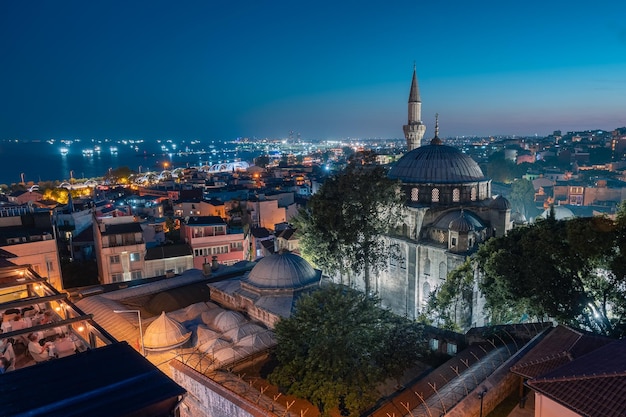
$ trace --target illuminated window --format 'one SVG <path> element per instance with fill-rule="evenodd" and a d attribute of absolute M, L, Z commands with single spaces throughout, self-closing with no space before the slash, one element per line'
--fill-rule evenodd
<path fill-rule="evenodd" d="M 411 191 L 411 201 L 418 202 L 419 192 L 418 188 L 413 188 Z"/>
<path fill-rule="evenodd" d="M 453 202 L 459 202 L 460 200 L 460 190 L 455 188 L 453 191 Z"/>
<path fill-rule="evenodd" d="M 130 254 L 130 261 L 132 262 L 136 262 L 141 260 L 141 258 L 140 253 L 136 252 L 134 252 Z"/>
<path fill-rule="evenodd" d="M 432 202 L 439 202 L 439 189 L 437 188 L 433 188 L 432 193 Z"/>

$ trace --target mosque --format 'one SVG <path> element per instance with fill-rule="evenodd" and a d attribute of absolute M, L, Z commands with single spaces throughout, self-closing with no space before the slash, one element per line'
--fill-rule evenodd
<path fill-rule="evenodd" d="M 390 178 L 399 180 L 407 198 L 399 228 L 384 238 L 399 249 L 399 257 L 390 257 L 387 270 L 380 273 L 372 284 L 372 289 L 377 292 L 383 304 L 398 314 L 413 320 L 419 315 L 432 291 L 442 284 L 449 273 L 464 262 L 465 258 L 475 252 L 480 244 L 490 237 L 503 235 L 512 228 L 510 203 L 502 196 L 492 197 L 491 180 L 485 177 L 479 165 L 469 156 L 454 147 L 445 145 L 438 135 L 438 119 L 436 122 L 434 136 L 427 145 L 421 145 L 426 128 L 421 119 L 421 102 L 416 72 L 414 68 L 408 103 L 408 121 L 403 130 L 406 138 L 408 150 L 391 168 L 388 174 Z M 484 325 L 485 319 L 482 313 L 484 302 L 476 287 L 471 297 L 464 305 L 459 324 L 461 328 Z"/>

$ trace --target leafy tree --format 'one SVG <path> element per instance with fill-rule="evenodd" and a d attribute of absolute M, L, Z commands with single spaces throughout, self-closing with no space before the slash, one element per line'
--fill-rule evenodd
<path fill-rule="evenodd" d="M 276 356 L 279 364 L 269 376 L 270 381 L 285 389 L 291 394 L 303 397 L 318 405 L 322 413 L 327 414 L 332 409 L 341 405 L 353 415 L 358 415 L 374 402 L 377 396 L 375 386 L 387 378 L 400 375 L 405 369 L 414 365 L 425 350 L 421 326 L 378 307 L 378 300 L 365 294 L 340 285 L 331 285 L 299 298 L 295 312 L 290 318 L 281 320 L 275 327 L 277 341 Z"/>
<path fill-rule="evenodd" d="M 457 331 L 460 329 L 460 324 L 464 327 L 468 327 L 472 323 L 459 323 L 459 317 L 469 317 L 472 315 L 459 315 L 460 310 L 466 308 L 471 308 L 474 284 L 474 268 L 470 258 L 466 258 L 465 262 L 449 273 L 444 283 L 429 295 L 427 310 L 427 315 L 432 323 L 439 327 Z"/>
<path fill-rule="evenodd" d="M 255 158 L 254 162 L 256 166 L 258 166 L 264 168 L 270 163 L 270 159 L 268 155 L 260 155 L 259 157 Z"/>
<path fill-rule="evenodd" d="M 626 309 L 626 292 L 624 275 L 619 274 L 620 254 L 619 223 L 603 217 L 579 218 L 558 222 L 553 214 L 549 217 L 526 228 L 514 229 L 504 237 L 491 239 L 479 248 L 476 258 L 477 267 L 482 271 L 482 278 L 478 285 L 485 296 L 493 322 L 517 321 L 523 313 L 536 318 L 551 317 L 563 323 L 607 334 L 619 333 Z"/>
<path fill-rule="evenodd" d="M 294 222 L 301 234 L 301 249 L 304 256 L 317 266 L 327 271 L 338 271 L 343 278 L 344 273 L 363 274 L 366 293 L 370 294 L 370 271 L 376 273 L 386 266 L 388 254 L 394 252 L 388 242 L 379 237 L 397 224 L 402 209 L 403 197 L 397 181 L 389 179 L 384 168 L 376 165 L 349 164 L 345 170 L 326 180 L 320 189 L 309 201 L 306 208 L 300 211 Z"/>
<path fill-rule="evenodd" d="M 513 211 L 517 211 L 525 216 L 526 218 L 535 217 L 538 211 L 535 204 L 534 199 L 535 192 L 534 187 L 531 181 L 524 179 L 518 179 L 512 182 L 510 200 Z"/>

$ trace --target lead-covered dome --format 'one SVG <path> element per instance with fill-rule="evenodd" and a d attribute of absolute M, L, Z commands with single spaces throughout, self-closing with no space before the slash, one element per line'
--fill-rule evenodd
<path fill-rule="evenodd" d="M 429 145 L 416 148 L 404 155 L 391 169 L 389 173 L 390 178 L 397 179 L 406 184 L 445 184 L 483 181 L 485 178 L 481 169 L 473 159 L 456 148 L 443 144 L 436 136 Z"/>
<path fill-rule="evenodd" d="M 321 277 L 321 271 L 316 270 L 304 259 L 292 253 L 286 252 L 284 253 L 271 255 L 263 258 L 252 269 L 245 280 L 245 283 L 259 289 L 273 289 L 278 290 L 283 289 L 287 290 L 291 289 L 295 290 L 318 283 Z"/>

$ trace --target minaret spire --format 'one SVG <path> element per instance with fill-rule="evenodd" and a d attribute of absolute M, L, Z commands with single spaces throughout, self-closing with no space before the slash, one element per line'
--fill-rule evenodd
<path fill-rule="evenodd" d="M 421 141 L 424 135 L 426 126 L 421 122 L 421 102 L 416 72 L 416 65 L 414 61 L 414 66 L 408 104 L 408 120 L 407 124 L 403 126 L 404 135 L 407 142 L 407 147 L 409 151 L 413 150 L 421 145 Z"/>
<path fill-rule="evenodd" d="M 439 130 L 438 117 L 438 113 L 436 113 L 435 116 L 435 134 L 433 138 L 430 143 L 432 145 L 440 145 L 443 143 L 441 139 L 438 136 Z"/>

